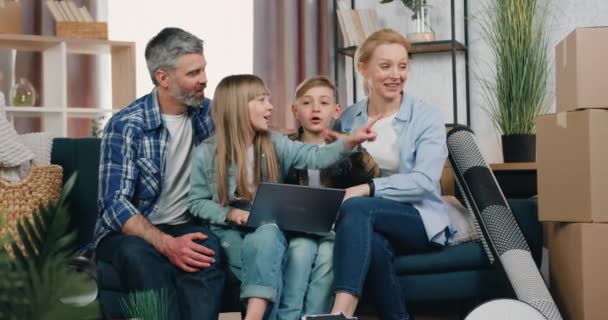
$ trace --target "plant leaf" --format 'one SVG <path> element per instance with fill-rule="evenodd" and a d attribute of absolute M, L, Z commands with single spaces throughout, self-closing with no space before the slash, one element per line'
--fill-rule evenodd
<path fill-rule="evenodd" d="M 18 223 L 17 229 L 24 246 L 23 250 L 18 247 L 15 242 L 9 239 L 3 239 L 0 243 L 0 297 L 0 319 L 95 319 L 100 317 L 99 305 L 96 301 L 85 306 L 80 306 L 62 302 L 62 298 L 78 295 L 96 290 L 96 284 L 84 274 L 77 273 L 70 271 L 69 264 L 73 252 L 76 235 L 70 228 L 70 218 L 67 203 L 67 196 L 74 184 L 75 177 L 71 176 L 68 180 L 58 201 L 41 207 L 33 213 L 33 222 L 25 220 Z M 10 258 L 4 247 L 8 240 L 14 254 L 14 259 Z"/>

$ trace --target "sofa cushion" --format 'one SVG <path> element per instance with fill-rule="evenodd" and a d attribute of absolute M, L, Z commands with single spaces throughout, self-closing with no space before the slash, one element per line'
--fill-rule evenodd
<path fill-rule="evenodd" d="M 78 233 L 77 244 L 80 247 L 87 245 L 92 239 L 94 227 L 97 219 L 98 174 L 99 168 L 100 138 L 57 138 L 53 140 L 53 146 L 51 156 L 51 163 L 62 166 L 64 170 L 64 182 L 74 173 L 79 173 L 76 182 L 68 200 L 73 225 L 77 226 Z"/>
<path fill-rule="evenodd" d="M 438 273 L 452 271 L 471 270 L 490 267 L 486 254 L 480 242 L 476 241 L 450 246 L 434 252 L 423 254 L 400 256 L 395 259 L 395 269 L 398 275 L 406 275 Z M 542 227 L 538 221 L 537 214 L 537 202 L 533 199 L 510 199 L 508 202 L 511 208 L 515 218 L 532 252 L 532 256 L 539 267 L 542 253 Z"/>
<path fill-rule="evenodd" d="M 486 255 L 480 242 L 469 242 L 453 246 L 445 247 L 444 249 L 428 253 L 422 254 L 399 256 L 395 259 L 395 268 L 397 275 L 422 274 L 438 273 L 451 271 L 472 270 L 490 266 Z"/>
<path fill-rule="evenodd" d="M 509 297 L 513 296 L 513 292 L 509 283 L 504 273 L 498 268 L 493 268 L 489 269 L 483 269 L 430 274 L 409 275 L 399 276 L 398 280 L 402 289 L 402 295 L 407 303 L 455 301 L 453 300 L 465 301 L 471 299 L 482 301 L 489 298 L 504 297 Z"/>

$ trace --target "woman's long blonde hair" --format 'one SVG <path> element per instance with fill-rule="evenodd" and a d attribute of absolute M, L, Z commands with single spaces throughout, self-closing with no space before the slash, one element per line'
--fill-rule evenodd
<path fill-rule="evenodd" d="M 217 191 L 220 205 L 227 206 L 229 197 L 228 190 L 228 170 L 231 165 L 236 165 L 236 191 L 240 197 L 251 200 L 253 196 L 247 187 L 247 149 L 253 138 L 254 154 L 253 182 L 256 187 L 260 184 L 262 153 L 264 157 L 267 170 L 267 180 L 273 182 L 278 181 L 278 167 L 276 155 L 269 131 L 265 132 L 257 132 L 253 130 L 250 120 L 248 103 L 260 95 L 268 95 L 269 91 L 262 80 L 256 76 L 247 74 L 229 76 L 222 79 L 216 88 L 214 95 L 214 100 L 211 114 L 215 126 L 216 144 L 216 156 L 214 160 L 217 170 Z"/>

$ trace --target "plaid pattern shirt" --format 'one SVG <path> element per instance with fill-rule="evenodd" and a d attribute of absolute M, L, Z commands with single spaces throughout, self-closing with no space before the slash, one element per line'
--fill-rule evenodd
<path fill-rule="evenodd" d="M 153 212 L 156 208 L 161 191 L 166 159 L 166 151 L 169 139 L 169 133 L 162 119 L 155 89 L 150 94 L 143 96 L 113 116 L 107 124 L 102 138 L 99 176 L 98 219 L 95 227 L 93 241 L 89 248 L 95 248 L 101 239 L 111 232 L 121 232 L 123 226 L 129 218 L 136 214 L 147 216 Z M 193 142 L 197 145 L 215 132 L 210 115 L 212 102 L 206 98 L 199 108 L 188 108 L 188 112 L 193 124 Z"/>

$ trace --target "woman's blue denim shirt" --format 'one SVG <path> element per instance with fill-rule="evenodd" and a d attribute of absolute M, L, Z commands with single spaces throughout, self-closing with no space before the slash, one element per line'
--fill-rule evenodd
<path fill-rule="evenodd" d="M 423 221 L 429 240 L 443 245 L 448 243 L 453 234 L 448 215 L 441 196 L 440 179 L 447 156 L 446 135 L 443 117 L 439 110 L 409 96 L 404 93 L 401 106 L 392 123 L 397 136 L 397 143 L 399 150 L 399 172 L 393 175 L 374 179 L 375 189 L 375 197 L 381 197 L 405 203 L 411 203 L 419 212 Z M 368 97 L 345 109 L 337 125 L 337 129 L 347 132 L 352 132 L 367 122 L 368 118 L 367 110 Z"/>
<path fill-rule="evenodd" d="M 227 225 L 226 217 L 231 208 L 230 206 L 220 206 L 217 191 L 216 154 L 216 139 L 214 135 L 202 142 L 195 150 L 192 163 L 191 180 L 191 189 L 189 195 L 189 210 L 195 216 L 203 219 L 214 225 Z M 342 138 L 330 144 L 324 145 L 306 144 L 296 141 L 292 141 L 282 134 L 272 132 L 271 135 L 277 158 L 279 169 L 279 183 L 286 176 L 291 168 L 302 169 L 325 169 L 345 157 L 351 154 L 351 151 L 345 149 Z M 236 166 L 230 165 L 228 171 L 228 187 L 229 201 L 235 200 L 234 195 L 236 188 Z M 262 160 L 262 181 L 266 180 L 266 169 Z"/>

